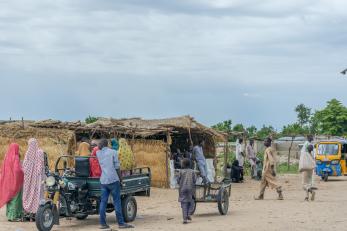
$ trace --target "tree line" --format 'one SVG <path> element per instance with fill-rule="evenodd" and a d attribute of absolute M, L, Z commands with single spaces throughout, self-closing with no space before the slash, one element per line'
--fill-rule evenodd
<path fill-rule="evenodd" d="M 303 104 L 303 103 L 296 106 L 294 110 L 297 114 L 297 120 L 290 124 L 283 126 L 281 130 L 277 131 L 272 125 L 264 125 L 259 129 L 254 125 L 247 127 L 240 123 L 233 125 L 232 121 L 231 119 L 224 121 L 212 126 L 215 129 L 219 131 L 234 134 L 230 136 L 230 141 L 235 141 L 239 134 L 245 135 L 249 138 L 264 139 L 269 136 L 271 136 L 275 138 L 283 136 L 290 136 L 292 137 L 300 135 L 306 135 L 310 134 L 315 135 L 322 135 L 347 136 L 347 107 L 342 104 L 338 99 L 332 99 L 328 101 L 323 109 L 314 111 L 309 107 Z"/>

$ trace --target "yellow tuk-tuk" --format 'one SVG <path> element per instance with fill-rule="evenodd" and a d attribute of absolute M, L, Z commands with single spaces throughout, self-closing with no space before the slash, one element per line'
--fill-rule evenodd
<path fill-rule="evenodd" d="M 347 175 L 346 157 L 347 155 L 347 141 L 344 139 L 337 139 L 335 140 L 321 141 L 316 144 L 316 174 L 322 178 L 322 180 L 327 181 L 329 176 L 340 176 Z"/>

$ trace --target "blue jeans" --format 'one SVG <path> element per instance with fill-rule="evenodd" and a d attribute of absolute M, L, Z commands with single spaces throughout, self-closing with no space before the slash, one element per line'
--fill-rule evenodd
<path fill-rule="evenodd" d="M 110 184 L 105 185 L 101 184 L 101 199 L 99 215 L 100 213 L 100 224 L 102 225 L 106 225 L 106 209 L 108 201 L 109 196 L 111 192 L 111 194 L 113 198 L 114 206 L 117 219 L 119 225 L 123 225 L 125 223 L 124 220 L 122 212 L 121 200 L 120 193 L 120 183 L 118 180 L 117 182 Z"/>

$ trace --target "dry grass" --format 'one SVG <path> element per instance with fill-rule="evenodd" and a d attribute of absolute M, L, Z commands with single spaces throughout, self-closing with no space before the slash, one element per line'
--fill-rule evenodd
<path fill-rule="evenodd" d="M 167 187 L 168 177 L 167 179 L 166 171 L 167 151 L 166 153 L 167 148 L 165 143 L 161 141 L 153 140 L 132 140 L 129 142 L 132 147 L 133 152 L 135 157 L 136 167 L 150 167 L 152 175 L 152 186 L 159 187 Z"/>
<path fill-rule="evenodd" d="M 52 170 L 57 157 L 63 154 L 73 154 L 75 149 L 75 136 L 73 132 L 68 130 L 60 129 L 44 129 L 28 127 L 23 128 L 15 123 L 10 125 L 2 126 L 0 128 L 0 160 L 2 161 L 10 143 L 14 142 L 18 143 L 20 147 L 20 151 L 21 159 L 23 159 L 28 145 L 27 143 L 30 138 L 35 138 L 38 140 L 40 148 L 44 150 L 48 154 L 49 164 Z"/>

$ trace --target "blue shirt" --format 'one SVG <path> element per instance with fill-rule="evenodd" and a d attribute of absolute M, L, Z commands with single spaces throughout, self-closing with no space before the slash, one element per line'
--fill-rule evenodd
<path fill-rule="evenodd" d="M 111 184 L 116 182 L 119 181 L 119 177 L 116 171 L 116 170 L 120 168 L 120 163 L 118 159 L 118 155 L 117 151 L 114 150 L 107 147 L 102 148 L 104 149 L 98 151 L 96 155 L 98 159 L 102 172 L 100 179 L 100 183 L 103 184 Z"/>

